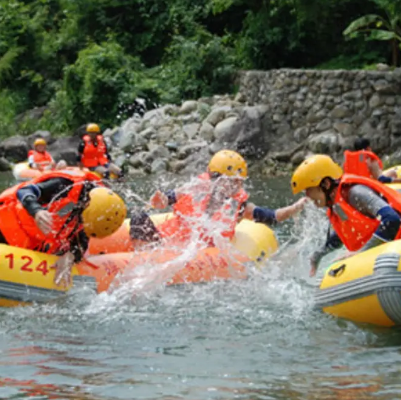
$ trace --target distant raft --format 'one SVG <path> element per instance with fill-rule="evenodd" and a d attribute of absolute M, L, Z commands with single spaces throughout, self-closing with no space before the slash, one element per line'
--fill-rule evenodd
<path fill-rule="evenodd" d="M 401 325 L 401 239 L 374 248 L 351 257 L 334 263 L 325 273 L 315 297 L 316 307 L 329 314 L 359 323 L 366 323 L 378 326 L 389 327 Z"/>
<path fill-rule="evenodd" d="M 14 165 L 12 172 L 14 177 L 19 183 L 29 181 L 40 176 L 49 171 L 40 171 L 36 169 L 30 168 L 29 163 L 27 162 L 22 162 Z M 111 181 L 119 178 L 115 174 L 111 173 L 110 177 Z M 79 167 L 67 167 L 64 169 L 73 170 L 79 170 Z M 100 173 L 94 172 L 97 176 L 101 177 Z"/>

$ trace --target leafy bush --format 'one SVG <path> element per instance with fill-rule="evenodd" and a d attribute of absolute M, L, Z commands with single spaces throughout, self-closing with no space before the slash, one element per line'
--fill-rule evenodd
<path fill-rule="evenodd" d="M 222 38 L 211 35 L 205 31 L 199 30 L 197 35 L 190 38 L 186 38 L 179 36 L 174 37 L 171 45 L 167 50 L 165 62 L 160 69 L 160 86 L 162 89 L 161 100 L 165 102 L 179 102 L 187 98 L 197 98 L 201 96 L 208 96 L 215 93 L 230 92 L 232 89 L 234 74 L 236 70 L 236 60 L 233 48 L 226 43 L 227 38 Z"/>

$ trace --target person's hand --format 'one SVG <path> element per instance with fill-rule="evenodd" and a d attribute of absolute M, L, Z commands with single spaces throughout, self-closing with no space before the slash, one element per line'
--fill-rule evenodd
<path fill-rule="evenodd" d="M 56 269 L 54 280 L 54 283 L 59 286 L 66 288 L 72 284 L 71 273 L 72 268 L 74 264 L 74 256 L 70 251 L 59 258 L 52 268 Z"/>
<path fill-rule="evenodd" d="M 304 197 L 298 200 L 298 201 L 294 203 L 294 206 L 297 212 L 298 212 L 302 211 L 306 204 L 308 203 L 309 199 L 306 197 Z"/>
<path fill-rule="evenodd" d="M 165 194 L 158 190 L 151 198 L 150 201 L 151 206 L 154 208 L 159 209 L 163 209 L 167 207 L 168 205 L 168 198 Z"/>
<path fill-rule="evenodd" d="M 52 232 L 53 222 L 53 218 L 51 213 L 45 210 L 39 210 L 35 215 L 35 221 L 38 227 L 41 231 L 43 234 L 47 235 Z"/>
<path fill-rule="evenodd" d="M 316 275 L 318 267 L 318 264 L 316 262 L 312 261 L 311 262 L 311 268 L 309 274 L 310 277 L 314 277 Z"/>

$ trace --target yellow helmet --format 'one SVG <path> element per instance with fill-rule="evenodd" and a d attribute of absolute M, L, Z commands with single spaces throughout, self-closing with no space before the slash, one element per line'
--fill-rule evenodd
<path fill-rule="evenodd" d="M 292 177 L 291 184 L 293 193 L 297 194 L 306 189 L 311 187 L 315 187 L 319 186 L 322 180 L 327 177 L 334 179 L 339 179 L 343 173 L 342 168 L 332 160 L 330 156 L 318 154 L 319 155 L 314 155 L 306 159 L 295 171 Z"/>
<path fill-rule="evenodd" d="M 35 140 L 34 143 L 34 147 L 36 147 L 38 145 L 47 145 L 47 141 L 46 143 L 45 139 L 41 138 L 39 138 Z"/>
<path fill-rule="evenodd" d="M 100 133 L 101 131 L 99 125 L 98 125 L 94 123 L 89 123 L 86 128 L 86 132 L 89 133 Z"/>
<path fill-rule="evenodd" d="M 223 174 L 229 176 L 240 176 L 246 179 L 247 175 L 247 166 L 246 162 L 242 156 L 235 151 L 227 150 L 221 150 L 214 155 L 210 161 L 208 167 L 208 171 L 212 173 L 216 173 Z"/>
<path fill-rule="evenodd" d="M 89 191 L 90 202 L 83 212 L 82 215 L 84 230 L 88 237 L 104 238 L 114 233 L 123 223 L 126 217 L 127 211 L 124 201 L 115 193 L 111 190 L 106 188 L 96 188 Z"/>

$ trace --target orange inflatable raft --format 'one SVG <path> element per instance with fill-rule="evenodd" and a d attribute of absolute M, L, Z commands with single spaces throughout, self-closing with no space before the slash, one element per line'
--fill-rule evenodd
<path fill-rule="evenodd" d="M 274 233 L 270 228 L 263 224 L 254 222 L 249 220 L 243 220 L 236 226 L 235 235 L 231 242 L 235 248 L 247 256 L 253 261 L 260 262 L 269 257 L 278 250 L 278 243 Z M 129 219 L 127 219 L 121 227 L 112 235 L 104 239 L 90 238 L 87 255 L 108 254 L 122 252 L 131 252 L 135 250 L 135 243 L 130 239 L 129 232 Z M 150 216 L 153 222 L 156 226 L 173 217 L 173 213 L 162 213 L 160 214 L 154 214 Z"/>
<path fill-rule="evenodd" d="M 43 171 L 38 171 L 40 170 L 30 168 L 28 162 L 23 162 L 15 164 L 12 170 L 13 175 L 17 182 L 24 182 L 29 181 L 40 176 L 45 172 Z M 113 179 L 111 180 L 119 178 L 115 175 L 111 173 L 110 178 Z M 77 167 L 68 167 L 65 169 L 80 169 Z M 101 176 L 97 172 L 93 172 L 96 174 L 100 177 Z"/>
<path fill-rule="evenodd" d="M 138 266 L 146 270 L 149 266 L 149 273 L 154 267 L 155 280 L 159 280 L 157 265 L 174 264 L 171 276 L 166 277 L 167 285 L 208 282 L 218 279 L 243 279 L 247 277 L 247 273 L 244 263 L 250 259 L 246 256 L 238 252 L 234 253 L 213 248 L 200 249 L 189 261 L 178 259 L 183 255 L 183 251 L 175 250 L 158 249 L 151 252 L 120 253 L 92 256 L 75 266 L 72 271 L 72 284 L 65 289 L 53 283 L 55 270 L 51 267 L 58 260 L 56 256 L 5 245 L 0 245 L 0 306 L 5 307 L 24 305 L 34 302 L 40 303 L 54 300 L 64 295 L 74 287 L 89 287 L 98 293 L 114 289 L 131 278 Z"/>
<path fill-rule="evenodd" d="M 244 220 L 238 225 L 232 242 L 225 245 L 224 249 L 213 248 L 173 249 L 163 248 L 149 249 L 145 251 L 129 251 L 121 252 L 121 243 L 110 240 L 97 249 L 104 250 L 109 254 L 88 255 L 86 260 L 74 266 L 72 273 L 73 282 L 68 288 L 62 288 L 54 284 L 54 265 L 57 260 L 56 256 L 6 245 L 0 243 L 0 306 L 14 306 L 38 302 L 46 302 L 63 296 L 74 287 L 89 286 L 98 293 L 110 290 L 131 279 L 134 274 L 146 275 L 149 267 L 149 279 L 157 284 L 164 283 L 170 285 L 175 284 L 210 282 L 216 279 L 245 279 L 247 275 L 246 263 L 253 261 L 258 263 L 271 256 L 278 249 L 278 243 L 272 230 L 265 225 Z M 172 214 L 160 214 L 152 217 L 156 224 L 170 218 Z M 121 239 L 126 239 L 128 232 L 128 221 L 126 221 L 124 235 L 120 231 Z M 101 245 L 96 241 L 95 246 Z M 119 249 L 119 252 L 110 252 Z"/>

